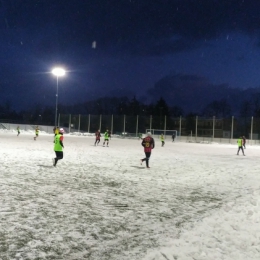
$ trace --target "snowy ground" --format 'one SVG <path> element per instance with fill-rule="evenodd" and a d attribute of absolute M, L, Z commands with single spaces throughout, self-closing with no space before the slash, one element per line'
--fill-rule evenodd
<path fill-rule="evenodd" d="M 139 140 L 119 139 L 112 139 L 109 147 L 93 146 L 94 138 L 82 136 L 65 136 L 64 160 L 60 161 L 56 168 L 52 166 L 53 150 L 53 136 L 41 134 L 37 141 L 33 141 L 33 134 L 23 133 L 18 137 L 13 132 L 0 132 L 0 202 L 0 260 L 19 259 L 53 259 L 130 260 L 212 260 L 225 259 L 239 260 L 260 259 L 260 178 L 259 167 L 260 147 L 254 146 L 246 148 L 246 156 L 236 156 L 237 147 L 232 145 L 179 143 L 171 143 L 168 139 L 163 149 L 157 139 L 150 161 L 151 170 L 139 165 L 139 160 L 145 156 Z"/>

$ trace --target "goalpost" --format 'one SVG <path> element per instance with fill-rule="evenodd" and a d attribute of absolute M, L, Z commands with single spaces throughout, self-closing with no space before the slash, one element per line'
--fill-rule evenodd
<path fill-rule="evenodd" d="M 158 139 L 162 133 L 163 135 L 164 133 L 165 139 L 172 139 L 173 133 L 175 136 L 175 140 L 179 139 L 178 138 L 178 131 L 176 130 L 172 130 L 156 129 L 146 129 L 146 135 L 148 132 L 152 132 L 150 133 L 154 136 L 158 136 Z"/>

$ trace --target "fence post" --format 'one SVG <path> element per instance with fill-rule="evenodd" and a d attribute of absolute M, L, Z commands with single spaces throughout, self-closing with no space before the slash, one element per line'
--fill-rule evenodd
<path fill-rule="evenodd" d="M 252 142 L 253 128 L 253 117 L 252 115 L 251 122 L 251 144 L 252 146 Z"/>
<path fill-rule="evenodd" d="M 212 139 L 212 143 L 214 141 L 215 127 L 215 116 L 213 116 L 213 130 Z"/>
<path fill-rule="evenodd" d="M 69 114 L 69 134 L 71 130 L 71 114 Z"/>
<path fill-rule="evenodd" d="M 100 115 L 99 129 L 101 133 L 101 129 L 102 119 L 102 115 Z"/>
<path fill-rule="evenodd" d="M 111 122 L 111 136 L 113 133 L 113 115 L 112 113 Z"/>
<path fill-rule="evenodd" d="M 138 137 L 138 115 L 137 115 L 136 128 L 136 137 Z"/>
<path fill-rule="evenodd" d="M 152 125 L 152 115 L 150 115 L 150 131 L 151 133 Z"/>
<path fill-rule="evenodd" d="M 124 137 L 125 135 L 125 114 L 124 117 L 123 129 Z"/>
<path fill-rule="evenodd" d="M 166 139 L 165 133 L 166 135 L 166 124 L 167 126 L 166 122 L 166 118 L 167 119 L 165 114 L 164 127 L 164 135 Z"/>
<path fill-rule="evenodd" d="M 198 120 L 198 116 L 196 116 L 196 123 L 195 136 L 195 140 L 197 143 L 197 134 Z"/>
<path fill-rule="evenodd" d="M 182 117 L 180 116 L 179 130 L 179 135 L 181 138 L 181 129 Z"/>
<path fill-rule="evenodd" d="M 60 114 L 59 112 L 58 121 L 58 127 L 60 127 Z"/>
<path fill-rule="evenodd" d="M 90 131 L 90 115 L 89 113 L 88 120 L 88 134 Z"/>
<path fill-rule="evenodd" d="M 232 144 L 233 136 L 234 122 L 234 116 L 232 116 L 231 129 L 231 142 Z"/>
<path fill-rule="evenodd" d="M 79 121 L 78 128 L 78 132 L 80 132 L 80 121 L 81 117 L 79 113 Z"/>

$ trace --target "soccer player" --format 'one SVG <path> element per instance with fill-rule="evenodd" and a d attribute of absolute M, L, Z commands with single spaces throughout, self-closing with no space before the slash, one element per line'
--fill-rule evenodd
<path fill-rule="evenodd" d="M 175 138 L 175 134 L 173 132 L 172 137 L 172 142 L 174 142 Z"/>
<path fill-rule="evenodd" d="M 154 139 L 152 137 L 150 132 L 148 132 L 146 137 L 143 139 L 141 144 L 144 148 L 145 155 L 146 157 L 140 160 L 141 162 L 141 166 L 143 161 L 146 161 L 146 168 L 150 168 L 149 165 L 149 161 L 151 154 L 152 149 L 154 149 L 155 145 Z"/>
<path fill-rule="evenodd" d="M 112 137 L 111 131 L 108 130 L 108 134 L 110 141 Z"/>
<path fill-rule="evenodd" d="M 54 127 L 53 130 L 54 135 L 56 136 L 59 132 L 59 127 Z"/>
<path fill-rule="evenodd" d="M 21 135 L 20 134 L 20 128 L 21 127 L 17 126 L 17 136 Z"/>
<path fill-rule="evenodd" d="M 108 147 L 109 141 L 109 133 L 108 128 L 104 134 L 104 138 L 103 147 L 105 146 L 105 143 L 107 143 L 107 147 Z"/>
<path fill-rule="evenodd" d="M 97 130 L 95 134 L 96 138 L 94 145 L 97 146 L 99 144 L 101 135 L 100 132 L 100 130 Z"/>
<path fill-rule="evenodd" d="M 54 150 L 56 155 L 56 158 L 53 158 L 53 166 L 56 166 L 58 161 L 59 160 L 63 159 L 63 149 L 64 147 L 63 142 L 64 138 L 63 136 L 64 130 L 65 129 L 61 128 L 60 127 L 59 132 L 56 136 L 55 134 L 54 146 Z"/>
<path fill-rule="evenodd" d="M 35 129 L 35 135 L 34 139 L 35 141 L 37 137 L 38 139 L 39 134 L 39 130 L 38 125 Z"/>
<path fill-rule="evenodd" d="M 238 148 L 237 155 L 239 155 L 239 151 L 241 150 L 244 156 L 245 156 L 243 148 L 243 141 L 242 137 L 239 137 L 238 141 L 237 139 Z"/>
<path fill-rule="evenodd" d="M 56 127 L 55 134 L 56 136 L 59 132 L 59 127 Z"/>
<path fill-rule="evenodd" d="M 163 147 L 165 143 L 165 139 L 163 133 L 160 135 L 161 144 L 162 142 L 161 146 Z"/>
<path fill-rule="evenodd" d="M 246 139 L 244 135 L 242 138 L 242 140 L 243 148 L 246 149 L 246 145 L 245 147 L 246 143 Z"/>

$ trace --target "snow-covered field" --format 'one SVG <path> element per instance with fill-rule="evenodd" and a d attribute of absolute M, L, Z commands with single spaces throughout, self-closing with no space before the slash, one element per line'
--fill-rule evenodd
<path fill-rule="evenodd" d="M 237 147 L 233 145 L 181 143 L 173 143 L 166 139 L 165 147 L 160 147 L 160 143 L 156 138 L 156 146 L 152 154 L 150 162 L 151 169 L 147 169 L 139 164 L 140 159 L 144 157 L 143 149 L 138 140 L 111 138 L 110 147 L 94 146 L 94 137 L 65 135 L 64 146 L 64 159 L 58 163 L 56 168 L 52 166 L 53 150 L 53 135 L 41 134 L 37 141 L 33 141 L 33 133 L 22 133 L 18 138 L 14 132 L 0 132 L 0 202 L 0 260 L 19 259 L 53 259 L 130 260 L 215 260 L 226 259 L 239 260 L 260 259 L 260 146 L 248 146 L 245 151 L 246 156 L 236 156 Z"/>

